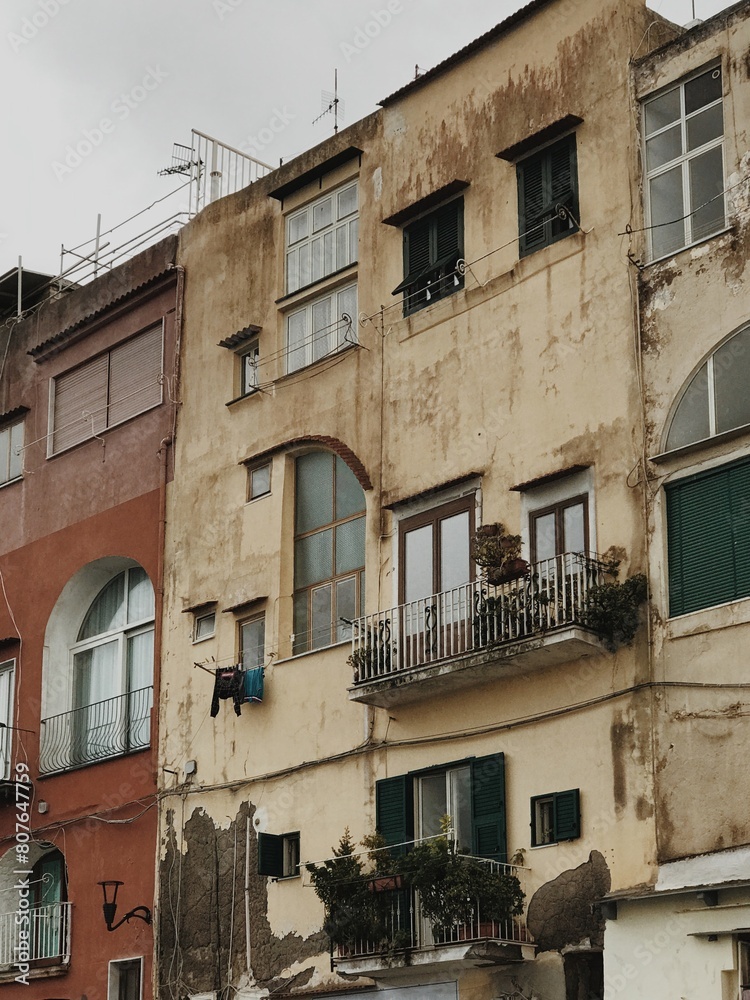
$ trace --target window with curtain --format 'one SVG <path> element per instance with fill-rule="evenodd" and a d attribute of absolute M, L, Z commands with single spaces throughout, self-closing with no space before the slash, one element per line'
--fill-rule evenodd
<path fill-rule="evenodd" d="M 150 711 L 152 702 L 154 618 L 154 590 L 143 568 L 133 567 L 119 574 L 102 589 L 88 610 L 72 650 L 73 666 L 73 716 L 69 767 L 148 746 L 150 739 Z"/>
<path fill-rule="evenodd" d="M 351 621 L 362 613 L 364 586 L 365 540 L 365 496 L 356 476 L 340 457 L 331 453 L 317 451 L 300 456 L 295 463 L 294 641 L 293 652 L 298 653 L 324 647 L 351 636 Z"/>

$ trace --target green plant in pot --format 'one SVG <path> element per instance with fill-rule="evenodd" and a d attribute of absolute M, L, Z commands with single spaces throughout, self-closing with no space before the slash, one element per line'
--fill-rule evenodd
<path fill-rule="evenodd" d="M 621 646 L 630 645 L 640 624 L 640 607 L 648 598 L 648 583 L 645 574 L 636 574 L 629 577 L 621 583 L 617 579 L 619 568 L 619 560 L 611 559 L 602 564 L 603 573 L 610 577 L 610 581 L 592 586 L 587 593 L 583 617 L 583 623 L 601 636 L 608 650 L 614 652 Z"/>
<path fill-rule="evenodd" d="M 437 938 L 444 936 L 457 925 L 480 919 L 484 922 L 501 922 L 523 911 L 524 895 L 516 876 L 499 871 L 480 859 L 457 854 L 454 840 L 446 835 L 417 844 L 402 860 L 405 878 L 410 886 L 419 891 L 422 913 L 430 923 Z M 449 828 L 450 818 L 446 817 L 443 822 L 444 832 Z"/>
<path fill-rule="evenodd" d="M 523 575 L 528 570 L 528 563 L 520 558 L 521 548 L 521 536 L 508 533 L 501 521 L 480 526 L 476 531 L 471 541 L 470 553 L 473 560 L 485 569 L 488 583 L 496 585 Z"/>

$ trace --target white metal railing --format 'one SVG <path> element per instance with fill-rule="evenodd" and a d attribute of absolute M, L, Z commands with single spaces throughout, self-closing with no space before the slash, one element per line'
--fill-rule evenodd
<path fill-rule="evenodd" d="M 384 951 L 395 951 L 419 948 L 439 947 L 456 943 L 490 939 L 505 943 L 531 943 L 531 938 L 527 930 L 525 913 L 508 917 L 501 921 L 485 919 L 477 899 L 470 921 L 456 923 L 446 928 L 432 928 L 421 912 L 419 892 L 407 888 L 382 891 L 377 894 L 379 907 L 378 921 L 380 933 L 385 935 L 378 940 L 358 939 L 339 949 L 339 957 L 354 957 L 380 954 Z M 518 879 L 521 889 L 525 894 L 525 877 L 527 869 L 518 866 L 477 858 L 471 859 L 487 865 L 492 874 L 512 875 Z"/>
<path fill-rule="evenodd" d="M 238 191 L 275 169 L 243 152 L 197 130 L 192 130 L 192 147 L 190 153 L 190 182 L 189 205 L 191 216 L 215 200 Z"/>
<path fill-rule="evenodd" d="M 435 595 L 362 617 L 354 622 L 351 659 L 355 684 L 390 677 L 410 669 L 481 649 L 542 634 L 552 629 L 578 624 L 584 625 L 588 591 L 603 580 L 602 564 L 595 556 L 581 553 L 566 553 L 531 565 L 522 577 L 493 586 L 481 579 Z"/>
<path fill-rule="evenodd" d="M 0 966 L 11 966 L 28 961 L 56 960 L 61 964 L 67 964 L 70 960 L 71 902 L 56 902 L 0 914 Z M 25 931 L 25 939 L 21 939 L 20 931 Z"/>

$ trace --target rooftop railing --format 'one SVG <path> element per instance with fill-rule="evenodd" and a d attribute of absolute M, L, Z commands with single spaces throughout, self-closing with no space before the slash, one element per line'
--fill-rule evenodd
<path fill-rule="evenodd" d="M 104 759 L 147 748 L 150 744 L 150 713 L 154 689 L 150 686 L 63 713 L 42 720 L 42 730 L 40 756 L 40 773 L 44 774 L 76 768 Z"/>
<path fill-rule="evenodd" d="M 592 587 L 603 582 L 602 564 L 595 556 L 581 553 L 565 553 L 533 564 L 522 576 L 494 586 L 480 579 L 438 594 L 359 618 L 354 622 L 351 659 L 355 684 L 391 677 L 414 668 L 480 650 L 542 635 L 550 630 L 585 624 L 587 597 Z"/>

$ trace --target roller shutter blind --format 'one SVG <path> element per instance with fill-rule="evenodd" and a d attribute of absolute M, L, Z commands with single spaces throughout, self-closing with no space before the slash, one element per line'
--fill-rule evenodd
<path fill-rule="evenodd" d="M 54 379 L 53 386 L 51 454 L 55 454 L 90 438 L 108 428 L 159 404 L 162 398 L 161 376 L 162 368 L 162 328 L 160 324 L 121 344 L 104 354 Z"/>
<path fill-rule="evenodd" d="M 668 559 L 670 615 L 675 616 L 750 596 L 750 462 L 746 461 L 694 476 L 667 487 Z"/>

